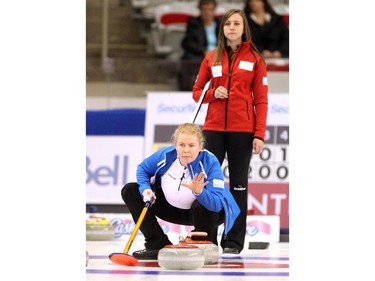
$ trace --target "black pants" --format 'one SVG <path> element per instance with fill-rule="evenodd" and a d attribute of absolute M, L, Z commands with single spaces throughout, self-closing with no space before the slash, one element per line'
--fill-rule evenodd
<path fill-rule="evenodd" d="M 222 210 L 218 213 L 210 211 L 203 207 L 196 199 L 190 209 L 180 209 L 173 206 L 168 203 L 161 188 L 159 187 L 154 191 L 157 198 L 154 203 L 148 210 L 140 227 L 140 231 L 143 233 L 146 242 L 145 245 L 146 249 L 153 250 L 157 250 L 163 248 L 165 245 L 172 244 L 158 222 L 156 217 L 174 224 L 185 225 L 190 225 L 194 226 L 194 231 L 203 231 L 208 233 L 208 235 L 205 239 L 217 243 L 217 226 L 224 222 L 224 210 Z M 145 205 L 139 191 L 137 183 L 128 183 L 123 188 L 121 192 L 122 197 L 126 205 L 127 205 L 135 223 L 136 223 Z"/>
<path fill-rule="evenodd" d="M 218 159 L 221 164 L 223 163 L 226 152 L 228 158 L 229 180 L 230 190 L 236 201 L 241 211 L 232 228 L 229 232 L 226 238 L 222 237 L 220 245 L 224 248 L 238 248 L 241 252 L 244 247 L 244 243 L 246 232 L 246 224 L 248 205 L 248 176 L 250 161 L 252 154 L 252 145 L 254 133 L 230 132 L 204 131 L 206 142 L 205 148 L 212 152 Z"/>

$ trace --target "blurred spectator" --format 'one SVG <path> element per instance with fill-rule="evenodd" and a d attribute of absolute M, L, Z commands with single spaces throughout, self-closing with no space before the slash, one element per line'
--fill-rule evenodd
<path fill-rule="evenodd" d="M 215 0 L 199 0 L 198 7 L 200 11 L 200 15 L 196 17 L 192 17 L 188 20 L 186 33 L 181 43 L 184 53 L 181 59 L 181 70 L 179 74 L 179 90 L 186 91 L 191 91 L 201 62 L 207 52 L 217 47 L 217 37 L 220 25 L 220 18 L 215 15 L 215 11 L 217 4 Z"/>
<path fill-rule="evenodd" d="M 187 24 L 187 28 L 185 36 L 182 41 L 181 45 L 184 51 L 183 59 L 197 59 L 202 60 L 207 52 L 217 47 L 217 37 L 219 29 L 220 22 L 219 18 L 215 16 L 216 2 L 215 0 L 200 0 L 198 6 L 200 11 L 200 15 L 196 17 L 191 17 Z"/>
<path fill-rule="evenodd" d="M 281 15 L 278 15 L 267 0 L 246 0 L 245 3 L 244 12 L 246 13 L 251 33 L 252 41 L 265 58 L 289 58 L 289 28 L 286 24 Z"/>

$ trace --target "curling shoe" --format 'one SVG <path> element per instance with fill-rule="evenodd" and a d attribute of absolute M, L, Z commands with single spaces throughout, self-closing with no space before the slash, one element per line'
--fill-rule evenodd
<path fill-rule="evenodd" d="M 241 252 L 236 248 L 226 248 L 228 247 L 224 248 L 222 253 L 225 254 L 232 254 L 237 255 Z"/>
<path fill-rule="evenodd" d="M 139 260 L 157 260 L 158 256 L 158 254 L 159 250 L 151 250 L 143 249 L 145 250 L 141 250 L 133 252 L 133 257 Z"/>

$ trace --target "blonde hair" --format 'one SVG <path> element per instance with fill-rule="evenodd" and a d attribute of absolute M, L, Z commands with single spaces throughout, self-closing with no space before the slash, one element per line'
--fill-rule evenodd
<path fill-rule="evenodd" d="M 199 125 L 191 123 L 186 123 L 179 125 L 175 130 L 172 136 L 172 140 L 171 138 L 172 143 L 176 144 L 179 136 L 181 134 L 195 135 L 198 139 L 199 144 L 201 144 L 203 148 L 205 143 L 205 138 L 201 129 Z"/>

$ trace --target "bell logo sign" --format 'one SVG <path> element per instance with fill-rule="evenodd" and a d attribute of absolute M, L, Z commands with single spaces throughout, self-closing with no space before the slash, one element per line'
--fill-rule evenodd
<path fill-rule="evenodd" d="M 127 178 L 128 156 L 123 156 L 115 155 L 113 159 L 113 163 L 110 165 L 106 165 L 94 166 L 90 157 L 86 156 L 86 184 L 93 183 L 100 186 L 114 185 L 115 186 L 120 184 L 121 186 L 127 182 Z"/>

